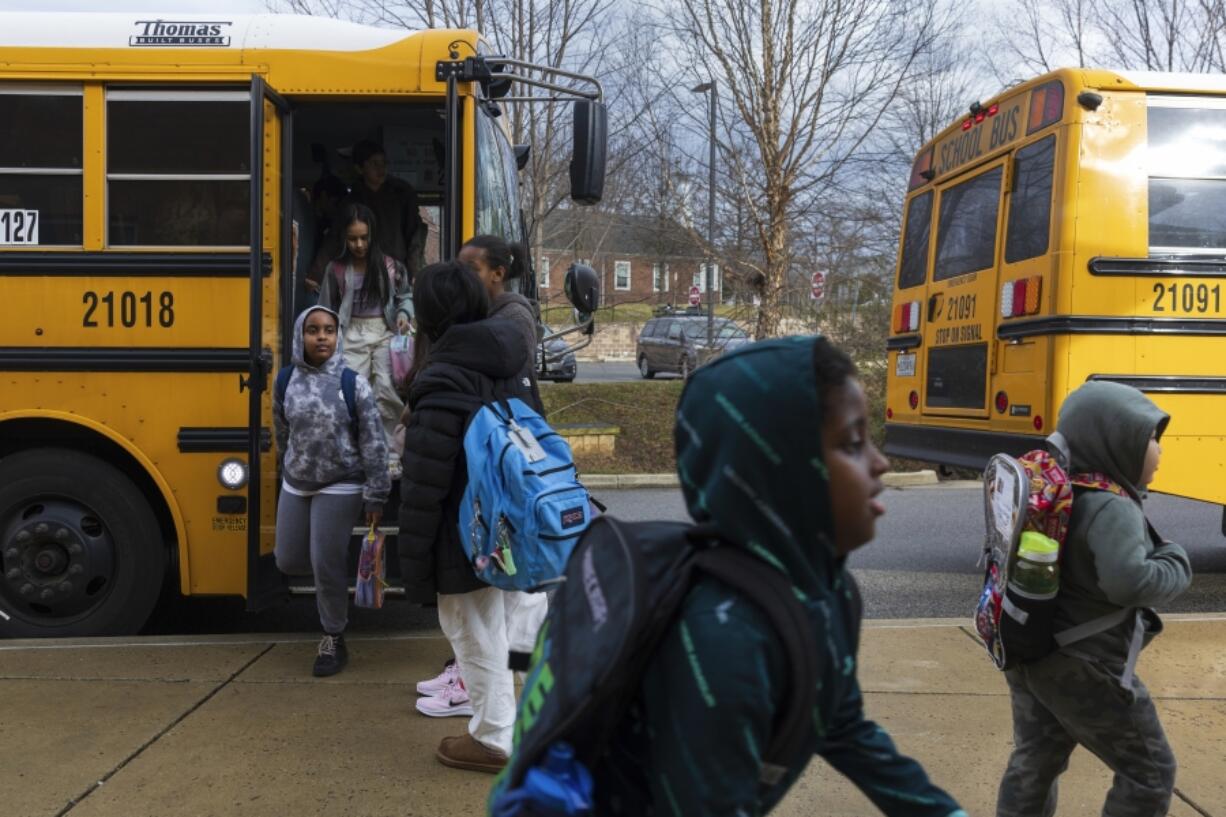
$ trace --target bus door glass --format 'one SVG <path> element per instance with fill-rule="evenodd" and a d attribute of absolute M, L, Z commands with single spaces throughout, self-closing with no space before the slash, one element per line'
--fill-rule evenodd
<path fill-rule="evenodd" d="M 996 279 L 993 272 L 997 257 L 1001 196 L 1006 163 L 998 161 L 957 178 L 939 189 L 936 205 L 937 230 L 932 275 L 923 309 L 923 348 L 926 352 L 923 395 L 923 413 L 986 418 L 991 339 L 995 315 Z"/>
<path fill-rule="evenodd" d="M 1052 230 L 1053 191 L 1057 150 L 1057 135 L 1053 133 L 1014 152 L 1007 180 L 1004 249 L 998 284 L 998 309 L 995 322 L 1004 325 L 1014 320 L 1040 317 L 1053 312 L 1055 275 Z M 1041 334 L 1004 341 L 998 345 L 995 377 L 992 382 L 993 416 L 1004 420 L 1017 433 L 1047 432 L 1054 423 L 1047 395 L 1049 380 L 1049 336 Z"/>

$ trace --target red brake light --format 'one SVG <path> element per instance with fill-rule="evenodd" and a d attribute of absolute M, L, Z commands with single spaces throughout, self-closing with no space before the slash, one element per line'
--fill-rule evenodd
<path fill-rule="evenodd" d="M 1027 279 L 1018 279 L 1013 282 L 1013 293 L 1011 317 L 1021 316 L 1025 314 L 1025 310 L 1027 290 Z"/>
<path fill-rule="evenodd" d="M 1034 428 L 1037 430 L 1042 430 L 1043 426 L 1043 418 L 1039 415 L 1035 415 L 1033 422 Z"/>
<path fill-rule="evenodd" d="M 1009 402 L 1007 395 L 1004 391 L 1000 391 L 995 396 L 995 408 L 999 413 L 1003 414 L 1008 410 Z"/>
<path fill-rule="evenodd" d="M 893 415 L 892 409 L 888 407 L 887 406 L 886 415 L 886 419 L 892 419 Z"/>
<path fill-rule="evenodd" d="M 918 408 L 919 402 L 919 397 L 918 392 L 914 390 L 910 392 L 908 400 L 911 409 L 914 410 Z"/>

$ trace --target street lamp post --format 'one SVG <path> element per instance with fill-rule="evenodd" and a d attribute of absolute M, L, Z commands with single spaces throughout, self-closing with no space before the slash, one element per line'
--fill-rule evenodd
<path fill-rule="evenodd" d="M 716 117 L 717 91 L 716 84 L 713 80 L 690 89 L 695 93 L 709 93 L 709 186 L 707 232 L 708 249 L 705 275 L 708 311 L 707 332 L 707 345 L 708 357 L 714 352 L 714 276 L 715 188 L 716 136 Z"/>

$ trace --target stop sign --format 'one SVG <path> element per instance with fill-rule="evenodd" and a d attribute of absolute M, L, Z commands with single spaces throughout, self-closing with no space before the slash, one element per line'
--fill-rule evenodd
<path fill-rule="evenodd" d="M 811 287 L 811 295 L 814 300 L 820 300 L 824 294 L 824 273 L 820 271 L 815 271 L 812 276 Z"/>
<path fill-rule="evenodd" d="M 689 304 L 692 306 L 699 306 L 701 302 L 701 294 L 698 286 L 691 286 L 689 293 Z"/>

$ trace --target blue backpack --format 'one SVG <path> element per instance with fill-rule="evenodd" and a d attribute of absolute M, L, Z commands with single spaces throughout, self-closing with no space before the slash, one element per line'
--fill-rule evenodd
<path fill-rule="evenodd" d="M 459 526 L 460 542 L 478 578 L 500 589 L 533 592 L 561 579 L 574 546 L 591 523 L 592 507 L 587 490 L 579 483 L 569 444 L 538 414 L 516 397 L 485 404 L 474 414 L 463 438 L 469 480 L 460 505 Z"/>
<path fill-rule="evenodd" d="M 350 368 L 344 367 L 341 374 L 341 392 L 348 411 L 355 440 L 359 439 L 358 414 L 356 403 L 356 384 L 357 372 Z M 288 387 L 294 368 L 294 364 L 289 364 L 279 370 L 274 384 L 274 395 L 277 402 L 284 403 Z"/>

